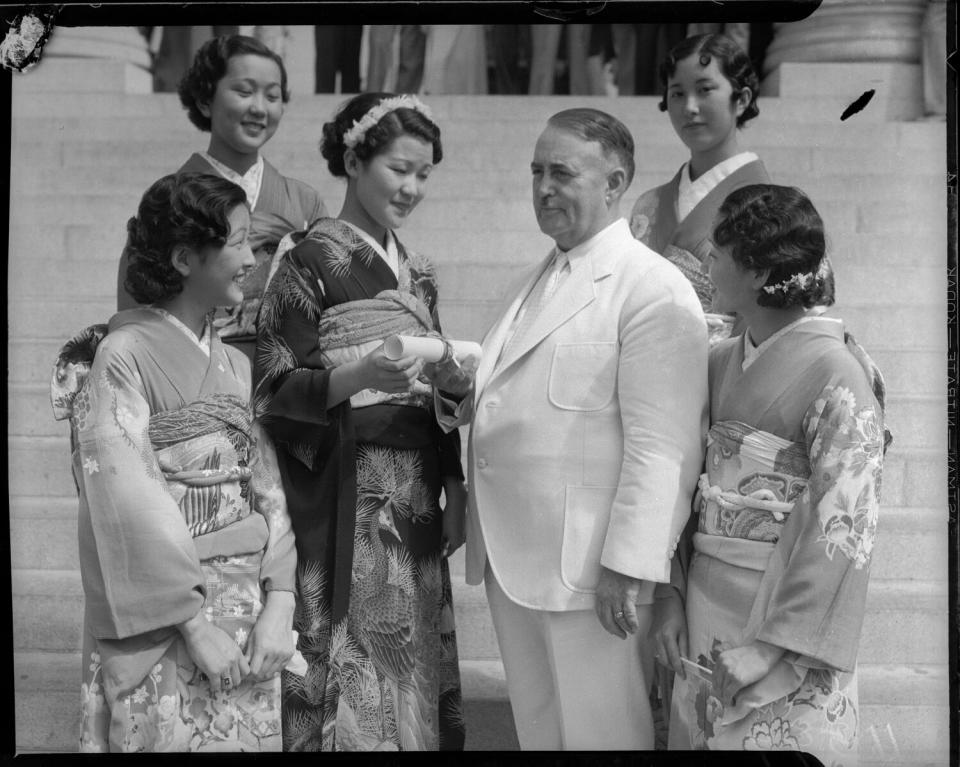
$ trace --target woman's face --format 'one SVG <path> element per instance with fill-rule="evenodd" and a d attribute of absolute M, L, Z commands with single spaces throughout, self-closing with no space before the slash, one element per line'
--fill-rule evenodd
<path fill-rule="evenodd" d="M 250 216 L 247 205 L 242 204 L 235 207 L 228 216 L 230 230 L 223 248 L 210 247 L 202 253 L 190 252 L 187 257 L 191 272 L 185 277 L 184 291 L 189 291 L 201 305 L 211 308 L 235 306 L 243 300 L 242 283 L 255 264 L 255 259 L 249 242 Z"/>
<path fill-rule="evenodd" d="M 211 152 L 215 157 L 227 159 L 233 156 L 256 154 L 275 132 L 283 113 L 283 105 L 280 67 L 272 59 L 254 54 L 232 56 L 228 61 L 225 74 L 218 82 L 211 103 L 200 106 L 200 112 L 211 119 Z"/>
<path fill-rule="evenodd" d="M 721 247 L 714 245 L 707 260 L 709 277 L 715 288 L 713 303 L 713 310 L 722 313 L 735 313 L 742 314 L 744 310 L 756 306 L 757 292 L 754 284 L 758 275 L 752 270 L 741 267 L 731 256 L 729 246 Z"/>
<path fill-rule="evenodd" d="M 737 128 L 736 121 L 745 109 L 743 93 L 738 100 L 733 101 L 733 88 L 729 80 L 722 73 L 715 57 L 711 57 L 706 67 L 699 63 L 701 53 L 694 53 L 677 63 L 674 74 L 669 77 L 667 84 L 667 99 L 668 111 L 674 130 L 686 146 L 694 153 L 710 152 L 735 138 Z"/>
<path fill-rule="evenodd" d="M 393 140 L 384 150 L 365 162 L 349 163 L 348 173 L 355 182 L 354 186 L 357 199 L 368 216 L 380 226 L 390 230 L 400 228 L 425 195 L 427 181 L 433 167 L 433 145 L 413 135 L 402 135 Z"/>

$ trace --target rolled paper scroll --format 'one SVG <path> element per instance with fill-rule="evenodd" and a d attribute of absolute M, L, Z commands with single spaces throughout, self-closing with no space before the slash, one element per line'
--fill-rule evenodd
<path fill-rule="evenodd" d="M 429 336 L 418 336 L 392 335 L 385 339 L 383 344 L 385 357 L 395 360 L 407 356 L 416 356 L 429 363 L 434 363 L 442 361 L 446 354 L 446 345 L 442 339 Z M 454 358 L 460 363 L 468 357 L 474 357 L 479 361 L 482 355 L 482 346 L 474 342 L 452 340 L 448 342 L 452 348 Z"/>

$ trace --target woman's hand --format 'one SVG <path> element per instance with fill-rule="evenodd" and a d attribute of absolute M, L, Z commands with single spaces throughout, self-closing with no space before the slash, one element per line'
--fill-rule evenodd
<path fill-rule="evenodd" d="M 227 691 L 239 685 L 250 672 L 250 667 L 239 646 L 226 632 L 206 620 L 201 610 L 192 618 L 177 626 L 184 639 L 189 656 L 208 679 L 213 692 L 218 693 L 221 689 Z"/>
<path fill-rule="evenodd" d="M 446 478 L 443 480 L 446 503 L 443 510 L 442 529 L 442 555 L 447 558 L 454 553 L 465 541 L 465 515 L 467 500 L 467 491 L 464 484 L 460 479 Z"/>
<path fill-rule="evenodd" d="M 655 599 L 651 624 L 648 634 L 653 640 L 656 651 L 655 659 L 661 664 L 671 669 L 685 680 L 685 671 L 680 657 L 688 657 L 688 641 L 687 628 L 683 603 L 679 594 L 675 589 L 669 588 L 669 595 Z"/>
<path fill-rule="evenodd" d="M 285 591 L 271 591 L 267 593 L 264 607 L 247 641 L 245 655 L 252 676 L 258 681 L 266 681 L 280 672 L 294 654 L 295 649 L 292 636 L 292 626 L 295 603 L 294 593 Z"/>
<path fill-rule="evenodd" d="M 385 354 L 382 345 L 363 357 L 360 361 L 359 381 L 360 385 L 357 391 L 365 389 L 374 389 L 387 393 L 402 393 L 410 391 L 414 383 L 420 375 L 423 367 L 423 361 L 420 357 L 409 356 L 394 360 L 389 359 Z"/>
<path fill-rule="evenodd" d="M 713 691 L 725 706 L 735 705 L 735 699 L 740 690 L 765 677 L 784 654 L 784 649 L 768 643 L 757 640 L 752 643 L 741 647 L 733 648 L 721 652 L 713 672 Z"/>

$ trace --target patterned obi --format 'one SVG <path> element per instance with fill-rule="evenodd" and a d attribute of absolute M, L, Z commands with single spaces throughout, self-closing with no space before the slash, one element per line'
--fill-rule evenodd
<path fill-rule="evenodd" d="M 699 509 L 699 532 L 703 534 L 771 543 L 777 543 L 782 528 L 796 501 L 806 489 L 810 468 L 805 444 L 788 441 L 740 422 L 724 421 L 712 426 L 707 436 L 706 471 L 699 479 L 696 503 Z"/>
<path fill-rule="evenodd" d="M 251 415 L 246 403 L 236 396 L 219 394 L 205 397 L 178 410 L 157 413 L 150 417 L 149 436 L 169 491 L 179 505 L 191 535 L 195 537 L 222 529 L 251 515 L 248 484 L 253 473 L 248 465 L 251 446 Z"/>
<path fill-rule="evenodd" d="M 384 290 L 372 299 L 349 301 L 324 310 L 318 328 L 323 350 L 322 360 L 326 366 L 335 367 L 361 358 L 381 345 L 385 338 L 394 334 L 420 336 L 433 332 L 433 324 L 428 308 L 414 296 L 394 290 Z M 433 400 L 432 385 L 416 380 L 411 392 L 392 394 L 370 389 L 362 390 L 351 397 L 351 407 L 357 408 L 386 403 L 409 405 L 430 408 Z"/>

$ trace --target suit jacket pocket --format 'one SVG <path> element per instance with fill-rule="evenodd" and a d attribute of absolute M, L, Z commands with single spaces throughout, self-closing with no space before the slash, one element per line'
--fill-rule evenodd
<path fill-rule="evenodd" d="M 618 364 L 618 345 L 616 341 L 604 342 L 557 344 L 554 350 L 548 384 L 548 398 L 553 405 L 564 410 L 585 411 L 599 410 L 609 405 L 615 395 Z"/>
<path fill-rule="evenodd" d="M 600 576 L 600 559 L 607 531 L 610 512 L 617 491 L 616 487 L 605 487 L 566 486 L 563 537 L 561 549 L 561 579 L 569 589 L 580 592 L 594 592 Z"/>

